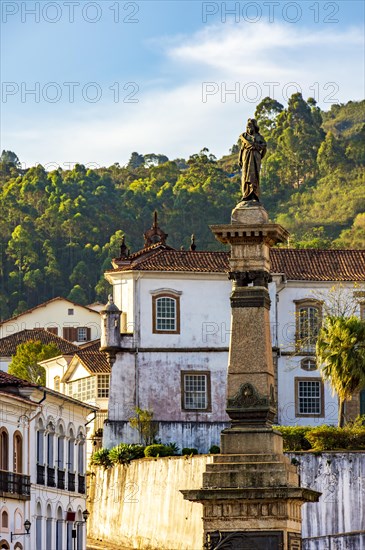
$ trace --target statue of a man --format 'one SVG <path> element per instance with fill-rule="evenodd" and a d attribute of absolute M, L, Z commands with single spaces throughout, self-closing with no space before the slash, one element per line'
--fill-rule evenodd
<path fill-rule="evenodd" d="M 259 133 L 259 128 L 255 119 L 248 119 L 246 131 L 240 135 L 241 147 L 239 155 L 239 164 L 242 169 L 242 201 L 259 201 L 260 192 L 259 181 L 261 162 L 266 153 L 266 143 L 264 139 Z"/>

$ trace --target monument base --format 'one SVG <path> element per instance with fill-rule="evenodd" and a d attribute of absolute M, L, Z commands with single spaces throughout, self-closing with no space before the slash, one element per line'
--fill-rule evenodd
<path fill-rule="evenodd" d="M 240 201 L 232 211 L 231 216 L 231 223 L 256 224 L 264 224 L 268 223 L 269 219 L 267 212 L 261 203 L 254 201 Z"/>
<path fill-rule="evenodd" d="M 270 428 L 243 427 L 233 427 L 225 429 L 221 432 L 221 453 L 225 455 L 227 454 L 256 455 L 267 454 L 278 454 L 282 455 L 283 451 L 283 442 L 281 434 Z"/>
<path fill-rule="evenodd" d="M 300 487 L 297 469 L 283 453 L 282 435 L 269 428 L 232 427 L 222 431 L 221 439 L 222 454 L 214 456 L 213 463 L 207 464 L 201 489 L 182 491 L 184 498 L 203 504 L 203 520 L 205 543 L 204 547 L 210 550 L 226 549 L 299 550 L 301 533 L 301 507 L 304 502 L 317 502 L 321 493 Z"/>

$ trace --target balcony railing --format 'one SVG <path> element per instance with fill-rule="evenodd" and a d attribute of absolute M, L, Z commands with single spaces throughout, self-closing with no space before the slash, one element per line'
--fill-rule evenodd
<path fill-rule="evenodd" d="M 68 491 L 75 491 L 75 473 L 68 472 Z"/>
<path fill-rule="evenodd" d="M 5 496 L 9 498 L 13 498 L 25 500 L 30 500 L 30 476 L 15 473 L 6 471 L 0 471 L 0 495 Z"/>
<path fill-rule="evenodd" d="M 45 485 L 45 466 L 40 464 L 37 464 L 37 484 L 44 485 Z"/>
<path fill-rule="evenodd" d="M 84 494 L 86 493 L 85 482 L 85 476 L 83 475 L 78 475 L 78 493 Z"/>
<path fill-rule="evenodd" d="M 58 469 L 57 474 L 57 488 L 64 490 L 65 488 L 65 471 L 60 469 Z"/>
<path fill-rule="evenodd" d="M 51 487 L 55 487 L 56 486 L 55 477 L 55 468 L 47 467 L 47 486 Z"/>

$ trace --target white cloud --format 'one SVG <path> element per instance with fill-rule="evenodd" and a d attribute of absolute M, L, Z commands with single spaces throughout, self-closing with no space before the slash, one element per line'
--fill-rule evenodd
<path fill-rule="evenodd" d="M 20 158 L 30 164 L 36 160 L 44 162 L 57 161 L 61 163 L 70 161 L 91 162 L 107 165 L 117 161 L 126 163 L 132 151 L 164 153 L 171 158 L 183 156 L 187 157 L 206 145 L 217 156 L 225 154 L 241 132 L 247 117 L 252 116 L 257 102 L 269 94 L 269 83 L 276 82 L 274 97 L 283 103 L 283 91 L 290 95 L 297 90 L 288 83 L 297 83 L 305 98 L 315 95 L 322 107 L 329 110 L 333 97 L 342 102 L 362 98 L 363 88 L 361 35 L 358 29 L 311 30 L 298 26 L 258 24 L 254 25 L 236 26 L 228 24 L 208 27 L 190 36 L 171 41 L 162 40 L 164 73 L 162 78 L 157 70 L 153 82 L 140 82 L 139 104 L 132 104 L 107 102 L 93 105 L 79 105 L 79 116 L 59 115 L 51 120 L 45 116 L 37 119 L 37 125 L 23 118 L 19 122 L 13 119 L 7 126 L 13 130 L 7 148 L 12 148 L 13 141 L 19 144 L 14 148 Z M 206 103 L 202 99 L 203 82 L 213 82 L 217 93 L 206 97 Z M 237 88 L 240 96 L 224 95 L 224 85 L 227 90 Z M 173 83 L 176 71 L 183 75 L 178 84 Z M 32 127 L 38 128 L 30 141 L 29 134 Z M 248 83 L 256 83 L 249 88 Z M 255 91 L 259 94 L 255 101 Z"/>

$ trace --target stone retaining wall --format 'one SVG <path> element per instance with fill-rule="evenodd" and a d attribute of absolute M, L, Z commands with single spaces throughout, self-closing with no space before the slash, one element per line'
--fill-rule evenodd
<path fill-rule="evenodd" d="M 183 500 L 179 489 L 200 488 L 206 463 L 212 462 L 212 456 L 202 455 L 194 457 L 174 457 L 133 461 L 129 466 L 116 466 L 110 469 L 96 468 L 89 477 L 89 492 L 88 509 L 91 513 L 88 523 L 88 537 L 113 544 L 115 549 L 126 547 L 147 550 L 202 550 L 202 505 Z M 323 492 L 319 504 L 305 504 L 302 509 L 303 523 L 303 550 L 365 550 L 365 452 L 342 453 L 338 452 L 316 455 L 312 453 L 292 453 L 288 456 L 297 461 L 302 485 Z"/>

